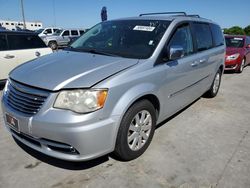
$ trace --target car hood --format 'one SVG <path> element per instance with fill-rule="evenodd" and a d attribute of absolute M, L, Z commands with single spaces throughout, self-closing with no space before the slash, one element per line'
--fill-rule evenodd
<path fill-rule="evenodd" d="M 45 56 L 41 57 L 37 59 L 26 63 L 20 66 L 13 70 L 10 74 L 10 78 L 21 83 L 40 88 L 50 90 L 56 91 L 65 88 L 90 88 L 98 82 L 138 63 L 138 60 L 134 59 L 130 59 L 119 57 L 106 56 L 80 52 L 65 51 L 61 51 Z"/>
<path fill-rule="evenodd" d="M 227 47 L 226 50 L 226 55 L 232 55 L 238 53 L 242 53 L 242 48 L 237 48 Z"/>

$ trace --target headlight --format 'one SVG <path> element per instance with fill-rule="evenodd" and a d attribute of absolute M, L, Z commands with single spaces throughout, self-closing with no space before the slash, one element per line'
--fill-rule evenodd
<path fill-rule="evenodd" d="M 103 107 L 106 99 L 107 97 L 107 89 L 103 89 L 97 90 L 93 89 L 89 90 L 79 89 L 78 90 L 62 91 L 58 94 L 57 98 L 54 104 L 54 108 L 64 109 L 79 113 L 86 113 L 95 111 Z"/>
<path fill-rule="evenodd" d="M 237 53 L 229 56 L 228 55 L 226 60 L 231 61 L 232 60 L 236 60 L 240 55 L 241 54 Z"/>

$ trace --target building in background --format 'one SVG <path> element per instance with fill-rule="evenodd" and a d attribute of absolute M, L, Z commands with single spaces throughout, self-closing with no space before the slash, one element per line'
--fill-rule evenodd
<path fill-rule="evenodd" d="M 19 22 L 19 21 L 2 20 L 0 20 L 0 21 L 0 22 L 2 26 L 3 27 L 9 30 L 18 30 L 18 28 L 23 29 L 24 27 L 24 25 L 22 21 Z M 25 25 L 26 23 L 26 29 L 31 30 L 37 30 L 43 28 L 43 26 L 42 22 L 36 21 L 38 22 L 27 22 L 26 20 Z"/>

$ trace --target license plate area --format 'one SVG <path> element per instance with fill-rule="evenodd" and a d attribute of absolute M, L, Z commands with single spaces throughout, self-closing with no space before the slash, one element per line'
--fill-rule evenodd
<path fill-rule="evenodd" d="M 14 117 L 6 113 L 5 115 L 7 124 L 9 125 L 9 127 L 15 131 L 20 132 L 19 127 L 19 121 Z"/>

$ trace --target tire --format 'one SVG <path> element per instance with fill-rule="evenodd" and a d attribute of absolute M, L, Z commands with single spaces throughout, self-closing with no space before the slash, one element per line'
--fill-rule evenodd
<path fill-rule="evenodd" d="M 236 72 L 241 73 L 242 73 L 245 66 L 245 62 L 246 62 L 244 57 L 241 63 L 238 71 Z"/>
<path fill-rule="evenodd" d="M 219 90 L 221 82 L 222 71 L 219 69 L 216 74 L 214 78 L 213 82 L 209 90 L 205 93 L 205 97 L 210 98 L 214 98 L 217 94 Z"/>
<path fill-rule="evenodd" d="M 156 112 L 154 107 L 150 101 L 146 100 L 141 100 L 132 105 L 124 115 L 122 120 L 118 131 L 115 149 L 114 154 L 118 159 L 123 161 L 127 161 L 135 159 L 144 153 L 148 147 L 153 137 L 156 125 Z M 138 124 L 138 122 L 141 122 L 143 120 L 145 123 Z"/>
<path fill-rule="evenodd" d="M 49 42 L 48 46 L 53 50 L 57 50 L 58 49 L 58 45 L 56 41 L 53 41 Z"/>

